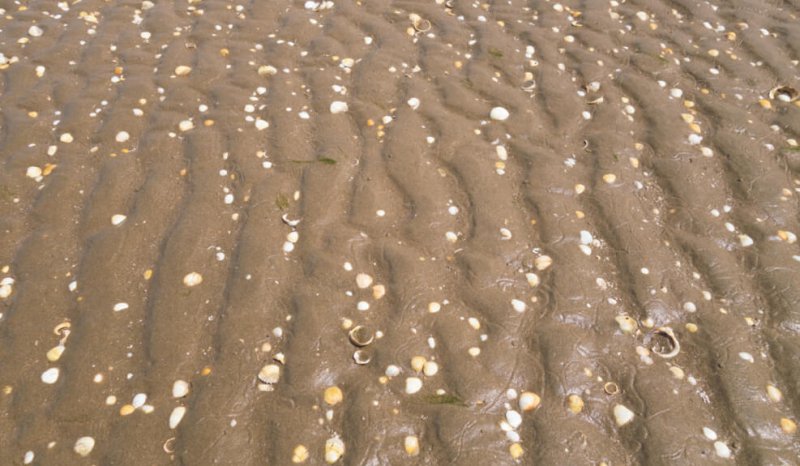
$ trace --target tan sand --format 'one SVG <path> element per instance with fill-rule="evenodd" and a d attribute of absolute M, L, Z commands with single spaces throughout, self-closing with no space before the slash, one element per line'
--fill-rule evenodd
<path fill-rule="evenodd" d="M 755 0 L 506 1 L 483 3 L 464 0 L 200 1 L 3 1 L 0 24 L 0 465 L 262 465 L 266 464 L 429 465 L 800 465 L 800 243 L 800 135 L 800 2 Z"/>

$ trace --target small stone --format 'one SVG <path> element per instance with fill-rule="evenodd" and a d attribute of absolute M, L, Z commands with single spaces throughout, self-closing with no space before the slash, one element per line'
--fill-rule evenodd
<path fill-rule="evenodd" d="M 126 404 L 121 407 L 119 412 L 121 416 L 127 416 L 135 412 L 136 408 L 130 404 Z"/>
<path fill-rule="evenodd" d="M 415 435 L 410 435 L 405 437 L 404 442 L 404 446 L 405 450 L 408 455 L 413 457 L 418 455 L 420 450 L 419 441 L 418 437 Z"/>
<path fill-rule="evenodd" d="M 537 270 L 541 271 L 546 269 L 551 266 L 553 262 L 551 256 L 543 255 L 538 257 L 534 260 L 534 264 Z"/>
<path fill-rule="evenodd" d="M 343 400 L 343 393 L 341 389 L 337 386 L 332 386 L 325 389 L 324 394 L 324 399 L 327 404 L 333 406 L 339 403 Z"/>
<path fill-rule="evenodd" d="M 273 66 L 267 65 L 263 65 L 259 67 L 257 71 L 260 76 L 269 76 L 277 74 L 278 70 Z"/>
<path fill-rule="evenodd" d="M 51 368 L 44 371 L 41 375 L 41 380 L 46 384 L 54 384 L 58 380 L 60 372 L 59 368 Z"/>
<path fill-rule="evenodd" d="M 79 456 L 85 457 L 89 455 L 93 449 L 95 445 L 95 441 L 91 436 L 86 436 L 78 439 L 74 446 L 74 450 Z"/>
<path fill-rule="evenodd" d="M 524 453 L 523 447 L 518 443 L 514 442 L 509 448 L 509 452 L 513 459 L 517 459 L 521 457 Z"/>
<path fill-rule="evenodd" d="M 176 76 L 185 76 L 191 73 L 192 69 L 191 67 L 184 65 L 180 65 L 176 67 L 174 72 Z"/>
<path fill-rule="evenodd" d="M 775 385 L 768 384 L 766 388 L 767 394 L 771 401 L 776 402 L 776 403 L 781 401 L 782 399 L 782 394 L 781 390 L 774 386 Z"/>
<path fill-rule="evenodd" d="M 292 462 L 296 464 L 303 463 L 308 459 L 309 455 L 308 448 L 301 444 L 294 447 L 292 458 Z"/>
<path fill-rule="evenodd" d="M 439 368 L 437 363 L 433 361 L 426 361 L 423 366 L 422 372 L 427 376 L 430 377 L 435 376 L 438 372 Z"/>
<path fill-rule="evenodd" d="M 131 403 L 133 407 L 137 409 L 143 407 L 145 404 L 147 400 L 147 395 L 143 393 L 137 393 L 133 398 Z"/>
<path fill-rule="evenodd" d="M 184 120 L 179 123 L 179 130 L 183 132 L 185 132 L 191 130 L 195 127 L 193 122 L 192 121 L 187 119 L 188 120 Z"/>
<path fill-rule="evenodd" d="M 186 412 L 186 408 L 183 406 L 178 406 L 173 409 L 170 415 L 169 420 L 169 425 L 170 429 L 175 429 L 179 425 L 183 418 Z"/>
<path fill-rule="evenodd" d="M 34 461 L 35 455 L 33 451 L 27 451 L 24 456 L 23 460 L 23 464 L 30 464 Z"/>
<path fill-rule="evenodd" d="M 537 274 L 533 273 L 534 272 L 530 272 L 525 274 L 526 279 L 530 287 L 537 287 L 540 283 L 540 279 Z"/>
<path fill-rule="evenodd" d="M 51 362 L 55 362 L 59 360 L 65 349 L 65 345 L 59 344 L 48 351 L 46 355 L 47 359 Z"/>
<path fill-rule="evenodd" d="M 512 299 L 511 302 L 513 308 L 516 312 L 520 313 L 525 312 L 526 308 L 527 308 L 526 303 L 520 300 L 516 299 Z"/>
<path fill-rule="evenodd" d="M 414 394 L 420 391 L 423 385 L 422 380 L 417 377 L 407 377 L 405 385 L 405 392 L 408 394 Z"/>
<path fill-rule="evenodd" d="M 541 398 L 536 394 L 532 392 L 526 391 L 521 394 L 519 400 L 519 406 L 521 410 L 527 412 L 535 409 L 539 406 L 541 402 Z"/>
<path fill-rule="evenodd" d="M 39 178 L 42 174 L 42 169 L 39 167 L 35 166 L 31 166 L 27 168 L 26 172 L 26 176 L 33 179 Z"/>
<path fill-rule="evenodd" d="M 130 137 L 129 133 L 125 131 L 121 131 L 117 133 L 115 138 L 117 142 L 122 143 L 128 141 Z"/>
<path fill-rule="evenodd" d="M 608 173 L 608 174 L 603 175 L 603 181 L 608 184 L 610 184 L 614 183 L 617 179 L 616 175 L 612 173 Z"/>
<path fill-rule="evenodd" d="M 36 25 L 31 25 L 28 30 L 28 34 L 33 37 L 40 37 L 43 35 L 43 31 L 40 27 Z"/>
<path fill-rule="evenodd" d="M 490 112 L 490 119 L 498 121 L 504 121 L 508 119 L 510 115 L 509 111 L 502 107 L 494 107 Z"/>
<path fill-rule="evenodd" d="M 70 143 L 74 141 L 74 140 L 73 136 L 69 133 L 63 133 L 60 137 L 60 141 L 64 143 Z"/>
<path fill-rule="evenodd" d="M 625 406 L 620 404 L 618 404 L 614 407 L 613 412 L 617 425 L 621 427 L 627 424 L 632 421 L 635 416 L 631 410 Z"/>
<path fill-rule="evenodd" d="M 510 410 L 506 412 L 506 420 L 510 426 L 515 429 L 519 427 L 522 423 L 522 417 L 520 413 L 514 410 Z"/>
<path fill-rule="evenodd" d="M 116 226 L 121 224 L 122 223 L 127 219 L 126 215 L 118 214 L 111 216 L 111 221 L 112 225 Z"/>
<path fill-rule="evenodd" d="M 330 104 L 330 112 L 333 114 L 343 113 L 348 111 L 348 104 L 345 102 L 339 101 L 335 101 Z"/>
<path fill-rule="evenodd" d="M 188 287 L 193 287 L 200 284 L 203 280 L 202 275 L 196 272 L 191 272 L 184 277 L 183 280 L 184 285 Z"/>
<path fill-rule="evenodd" d="M 327 440 L 325 446 L 325 460 L 328 464 L 332 464 L 337 462 L 343 455 L 345 451 L 345 446 L 343 441 L 338 437 L 332 437 Z"/>
<path fill-rule="evenodd" d="M 114 305 L 113 310 L 116 312 L 120 312 L 128 309 L 129 307 L 129 305 L 127 303 L 121 302 Z"/>
<path fill-rule="evenodd" d="M 172 390 L 172 394 L 173 398 L 182 398 L 188 395 L 190 387 L 188 382 L 181 380 L 176 380 L 173 385 Z"/>

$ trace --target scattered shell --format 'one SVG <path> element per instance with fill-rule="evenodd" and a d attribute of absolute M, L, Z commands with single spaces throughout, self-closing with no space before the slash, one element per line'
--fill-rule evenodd
<path fill-rule="evenodd" d="M 722 458 L 729 458 L 731 455 L 731 451 L 729 447 L 725 443 L 721 441 L 715 441 L 714 444 L 714 448 L 717 455 Z"/>
<path fill-rule="evenodd" d="M 613 408 L 613 412 L 617 426 L 621 427 L 627 424 L 632 421 L 635 416 L 631 410 L 625 406 L 620 404 L 618 404 Z"/>
<path fill-rule="evenodd" d="M 527 80 L 522 83 L 521 88 L 523 91 L 528 92 L 532 92 L 536 88 L 536 84 L 535 80 L 530 79 L 532 80 Z"/>
<path fill-rule="evenodd" d="M 422 380 L 417 377 L 407 377 L 405 385 L 405 392 L 408 394 L 414 394 L 420 391 L 423 385 Z"/>
<path fill-rule="evenodd" d="M 673 358 L 680 352 L 680 346 L 679 342 L 675 336 L 673 330 L 669 327 L 660 327 L 645 338 L 645 345 L 650 344 L 650 349 L 659 356 L 666 359 Z"/>
<path fill-rule="evenodd" d="M 508 119 L 510 115 L 509 111 L 503 107 L 494 107 L 490 112 L 490 119 L 498 121 L 504 121 Z"/>
<path fill-rule="evenodd" d="M 126 404 L 121 407 L 119 412 L 121 416 L 127 416 L 135 412 L 136 408 L 130 404 Z"/>
<path fill-rule="evenodd" d="M 60 372 L 59 368 L 51 368 L 44 371 L 41 375 L 41 380 L 46 384 L 54 384 L 58 380 Z"/>
<path fill-rule="evenodd" d="M 792 87 L 788 86 L 779 86 L 770 90 L 769 95 L 770 99 L 777 100 L 775 99 L 785 102 L 793 102 L 800 98 L 800 91 Z"/>
<path fill-rule="evenodd" d="M 324 401 L 329 405 L 333 406 L 339 403 L 343 400 L 343 393 L 341 389 L 337 386 L 332 386 L 325 389 L 324 394 Z"/>
<path fill-rule="evenodd" d="M 48 351 L 46 355 L 47 359 L 51 362 L 55 362 L 59 360 L 65 349 L 65 345 L 59 344 Z"/>
<path fill-rule="evenodd" d="M 511 302 L 513 308 L 516 312 L 520 313 L 525 312 L 525 311 L 527 307 L 525 302 L 517 299 L 512 299 Z"/>
<path fill-rule="evenodd" d="M 129 309 L 129 305 L 126 303 L 122 302 L 115 304 L 112 311 L 119 312 Z"/>
<path fill-rule="evenodd" d="M 92 437 L 88 436 L 84 436 L 77 440 L 74 446 L 74 450 L 79 456 L 85 457 L 89 455 L 93 449 L 95 445 L 95 441 Z"/>
<path fill-rule="evenodd" d="M 354 345 L 360 347 L 364 347 L 369 345 L 373 342 L 374 336 L 373 332 L 368 328 L 364 326 L 359 325 L 350 330 L 349 335 L 350 342 Z"/>
<path fill-rule="evenodd" d="M 356 277 L 356 283 L 359 289 L 365 289 L 369 287 L 373 282 L 373 278 L 369 275 L 365 273 L 359 273 Z"/>
<path fill-rule="evenodd" d="M 354 362 L 359 365 L 364 365 L 368 364 L 371 360 L 371 356 L 369 352 L 365 350 L 356 350 L 353 355 Z"/>
<path fill-rule="evenodd" d="M 524 453 L 524 449 L 523 448 L 519 443 L 515 442 L 509 448 L 509 452 L 513 459 L 517 459 L 521 457 Z"/>
<path fill-rule="evenodd" d="M 796 422 L 790 419 L 786 418 L 781 418 L 780 423 L 782 430 L 787 434 L 793 434 L 797 432 L 797 426 Z"/>
<path fill-rule="evenodd" d="M 614 318 L 618 324 L 621 331 L 628 334 L 635 332 L 638 328 L 638 324 L 636 320 L 629 316 L 625 315 L 619 315 Z"/>
<path fill-rule="evenodd" d="M 186 408 L 182 406 L 178 406 L 173 409 L 170 415 L 169 420 L 169 425 L 170 429 L 175 429 L 179 425 L 183 418 L 186 412 Z"/>
<path fill-rule="evenodd" d="M 604 391 L 609 395 L 615 395 L 619 393 L 620 389 L 618 385 L 614 382 L 606 382 L 604 385 Z"/>
<path fill-rule="evenodd" d="M 515 429 L 519 427 L 522 423 L 522 417 L 519 412 L 512 410 L 506 411 L 506 420 L 510 426 Z"/>
<path fill-rule="evenodd" d="M 296 446 L 293 451 L 292 462 L 297 464 L 305 462 L 309 458 L 309 453 L 308 448 L 301 444 Z"/>
<path fill-rule="evenodd" d="M 414 356 L 411 360 L 411 366 L 414 371 L 418 373 L 422 371 L 424 365 L 427 361 L 425 357 L 421 356 Z"/>
<path fill-rule="evenodd" d="M 433 361 L 426 361 L 423 366 L 422 370 L 423 374 L 429 377 L 435 376 L 438 372 L 439 368 L 437 363 Z"/>
<path fill-rule="evenodd" d="M 770 399 L 774 402 L 780 402 L 782 399 L 782 394 L 781 390 L 774 386 L 775 385 L 768 384 L 766 388 L 767 394 Z"/>
<path fill-rule="evenodd" d="M 36 25 L 31 25 L 28 30 L 28 34 L 33 37 L 40 37 L 43 35 L 43 31 L 40 27 Z"/>
<path fill-rule="evenodd" d="M 348 104 L 345 102 L 339 101 L 335 101 L 331 103 L 330 108 L 330 112 L 333 114 L 343 113 L 348 111 Z"/>
<path fill-rule="evenodd" d="M 184 285 L 188 287 L 193 287 L 202 283 L 203 279 L 202 275 L 196 272 L 191 272 L 184 277 L 183 280 Z"/>
<path fill-rule="evenodd" d="M 42 169 L 39 167 L 35 166 L 31 166 L 27 168 L 26 172 L 26 176 L 33 179 L 37 178 L 41 176 L 42 176 Z"/>
<path fill-rule="evenodd" d="M 69 133 L 63 133 L 60 137 L 60 141 L 64 143 L 72 143 L 74 140 L 73 136 Z"/>
<path fill-rule="evenodd" d="M 176 76 L 185 76 L 191 73 L 192 69 L 191 67 L 184 65 L 180 65 L 175 68 L 174 72 Z"/>
<path fill-rule="evenodd" d="M 534 261 L 534 265 L 537 270 L 541 271 L 546 269 L 551 266 L 553 261 L 551 257 L 546 255 L 538 256 Z"/>
<path fill-rule="evenodd" d="M 269 76 L 277 74 L 278 70 L 273 66 L 267 65 L 261 65 L 263 66 L 259 66 L 258 71 L 257 71 L 260 76 Z"/>
<path fill-rule="evenodd" d="M 170 454 L 174 453 L 174 444 L 176 439 L 175 437 L 171 437 L 165 441 L 162 447 L 164 452 Z"/>
<path fill-rule="evenodd" d="M 575 394 L 570 394 L 567 399 L 567 403 L 568 407 L 572 413 L 577 414 L 582 411 L 584 406 L 584 402 L 580 396 Z"/>
<path fill-rule="evenodd" d="M 338 461 L 343 455 L 345 451 L 345 446 L 343 441 L 338 437 L 332 437 L 326 441 L 325 448 L 325 460 L 328 464 L 332 464 Z"/>
<path fill-rule="evenodd" d="M 532 392 L 526 391 L 521 394 L 519 398 L 519 406 L 521 410 L 525 412 L 530 411 L 535 409 L 540 405 L 541 401 L 540 396 Z"/>
<path fill-rule="evenodd" d="M 138 393 L 133 397 L 132 402 L 133 407 L 138 409 L 144 406 L 147 400 L 147 395 L 143 393 Z"/>
<path fill-rule="evenodd" d="M 410 435 L 405 437 L 404 442 L 404 446 L 406 453 L 410 456 L 418 456 L 420 449 L 418 436 L 414 435 Z"/>
<path fill-rule="evenodd" d="M 172 390 L 172 394 L 173 398 L 180 398 L 184 397 L 189 394 L 190 387 L 189 383 L 183 380 L 176 380 L 173 385 Z"/>
<path fill-rule="evenodd" d="M 275 364 L 264 365 L 260 371 L 258 375 L 258 380 L 265 384 L 274 384 L 278 382 L 280 377 L 280 367 Z"/>
<path fill-rule="evenodd" d="M 194 128 L 194 123 L 190 120 L 184 120 L 179 123 L 179 130 L 183 132 L 189 131 L 190 130 Z"/>
<path fill-rule="evenodd" d="M 126 215 L 118 214 L 116 214 L 111 217 L 111 221 L 112 225 L 116 226 L 121 224 L 122 223 L 127 219 Z"/>
<path fill-rule="evenodd" d="M 121 131 L 116 134 L 115 139 L 116 141 L 120 143 L 127 142 L 130 138 L 130 136 L 128 132 L 124 131 Z"/>

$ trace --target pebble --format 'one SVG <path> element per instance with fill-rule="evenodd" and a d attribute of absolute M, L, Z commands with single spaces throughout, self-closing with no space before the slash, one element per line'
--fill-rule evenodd
<path fill-rule="evenodd" d="M 348 104 L 345 102 L 339 101 L 335 101 L 331 103 L 330 108 L 330 112 L 333 114 L 343 113 L 348 111 Z"/>
<path fill-rule="evenodd" d="M 551 257 L 546 255 L 541 255 L 543 256 L 538 257 L 534 260 L 534 264 L 537 270 L 542 271 L 546 269 L 551 266 L 553 261 Z"/>
<path fill-rule="evenodd" d="M 46 384 L 54 384 L 58 380 L 60 372 L 59 368 L 51 368 L 44 371 L 41 375 L 41 380 Z"/>
<path fill-rule="evenodd" d="M 517 459 L 521 457 L 524 453 L 524 450 L 520 444 L 515 442 L 509 448 L 509 452 L 513 459 Z"/>
<path fill-rule="evenodd" d="M 426 376 L 430 377 L 435 376 L 438 372 L 439 368 L 437 363 L 432 361 L 426 361 L 423 366 L 423 370 L 422 371 Z"/>
<path fill-rule="evenodd" d="M 74 140 L 73 136 L 69 133 L 63 133 L 60 137 L 60 141 L 64 143 L 70 143 L 74 141 Z"/>
<path fill-rule="evenodd" d="M 140 408 L 144 406 L 147 400 L 147 395 L 143 393 L 138 393 L 133 397 L 131 405 L 136 409 Z"/>
<path fill-rule="evenodd" d="M 43 31 L 40 27 L 36 25 L 32 25 L 28 30 L 28 34 L 33 37 L 40 37 L 43 35 Z"/>
<path fill-rule="evenodd" d="M 187 119 L 188 120 L 184 120 L 179 123 L 179 130 L 183 132 L 185 132 L 191 130 L 195 127 L 193 122 L 191 120 Z"/>
<path fill-rule="evenodd" d="M 65 349 L 65 345 L 59 344 L 48 351 L 46 355 L 47 359 L 51 362 L 55 362 L 59 360 Z"/>
<path fill-rule="evenodd" d="M 325 448 L 325 460 L 328 464 L 332 464 L 338 461 L 343 455 L 345 451 L 345 446 L 343 441 L 337 436 L 330 438 L 326 441 Z"/>
<path fill-rule="evenodd" d="M 786 418 L 781 418 L 780 423 L 782 429 L 784 433 L 789 434 L 793 434 L 797 432 L 797 426 L 796 422 L 790 419 Z"/>
<path fill-rule="evenodd" d="M 176 67 L 174 72 L 176 76 L 185 76 L 191 73 L 192 69 L 191 67 L 184 65 L 180 65 Z"/>
<path fill-rule="evenodd" d="M 510 410 L 506 412 L 506 420 L 510 426 L 515 429 L 519 427 L 522 423 L 522 417 L 520 413 L 514 410 Z"/>
<path fill-rule="evenodd" d="M 422 380 L 417 377 L 407 377 L 405 385 L 405 392 L 408 394 L 414 394 L 420 391 L 423 385 Z"/>
<path fill-rule="evenodd" d="M 89 436 L 84 436 L 77 440 L 74 446 L 74 450 L 79 456 L 85 457 L 89 455 L 92 451 L 95 445 L 95 439 Z"/>
<path fill-rule="evenodd" d="M 731 451 L 729 447 L 725 443 L 721 441 L 714 441 L 714 448 L 717 455 L 722 458 L 729 458 L 731 455 Z"/>
<path fill-rule="evenodd" d="M 278 70 L 273 66 L 267 65 L 263 65 L 259 67 L 257 71 L 260 76 L 268 76 L 277 74 Z"/>
<path fill-rule="evenodd" d="M 509 111 L 502 107 L 494 107 L 490 112 L 490 119 L 498 121 L 504 121 L 508 119 L 510 115 Z"/>
<path fill-rule="evenodd" d="M 581 412 L 584 406 L 584 402 L 580 396 L 574 394 L 568 395 L 567 403 L 568 407 L 572 413 L 577 414 Z"/>
<path fill-rule="evenodd" d="M 613 412 L 617 426 L 623 426 L 627 424 L 633 420 L 635 416 L 631 410 L 625 406 L 620 404 L 618 404 L 614 407 Z"/>
<path fill-rule="evenodd" d="M 23 460 L 23 464 L 30 464 L 34 461 L 35 455 L 33 451 L 27 451 L 24 456 Z"/>
<path fill-rule="evenodd" d="M 184 285 L 188 287 L 193 287 L 202 283 L 203 279 L 202 275 L 196 272 L 191 272 L 184 277 L 183 280 Z"/>
<path fill-rule="evenodd" d="M 125 131 L 121 131 L 117 133 L 115 138 L 117 142 L 122 143 L 128 141 L 130 137 L 129 133 Z"/>
<path fill-rule="evenodd" d="M 190 387 L 188 382 L 181 380 L 176 380 L 173 385 L 172 390 L 172 394 L 173 398 L 182 398 L 188 395 Z"/>
<path fill-rule="evenodd" d="M 406 453 L 410 456 L 418 456 L 420 449 L 418 436 L 414 435 L 410 435 L 405 437 L 404 442 L 404 446 Z"/>
<path fill-rule="evenodd" d="M 116 226 L 121 224 L 122 223 L 127 219 L 126 215 L 118 214 L 111 216 L 111 221 L 112 225 Z"/>
<path fill-rule="evenodd" d="M 173 409 L 170 415 L 169 420 L 169 425 L 170 429 L 175 429 L 179 425 L 183 418 L 186 412 L 186 408 L 182 406 L 178 406 Z"/>

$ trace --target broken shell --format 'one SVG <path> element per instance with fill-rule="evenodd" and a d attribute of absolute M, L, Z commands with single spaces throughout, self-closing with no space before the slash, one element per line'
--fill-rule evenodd
<path fill-rule="evenodd" d="M 292 462 L 297 464 L 305 462 L 309 458 L 309 453 L 308 448 L 301 444 L 302 445 L 297 445 L 293 451 Z"/>
<path fill-rule="evenodd" d="M 177 406 L 179 407 L 174 408 L 169 418 L 169 425 L 170 429 L 175 429 L 180 423 L 184 416 L 186 412 L 186 408 L 182 406 Z"/>
<path fill-rule="evenodd" d="M 532 92 L 536 88 L 536 84 L 535 80 L 527 80 L 522 83 L 521 88 L 523 91 L 528 92 Z"/>
<path fill-rule="evenodd" d="M 577 414 L 581 412 L 584 406 L 584 402 L 580 396 L 575 394 L 573 394 L 568 396 L 567 403 L 568 407 L 572 413 Z"/>
<path fill-rule="evenodd" d="M 521 410 L 526 411 L 530 411 L 538 407 L 541 402 L 541 398 L 536 394 L 532 392 L 524 392 L 520 395 L 519 402 L 519 406 Z"/>
<path fill-rule="evenodd" d="M 430 21 L 423 19 L 420 18 L 413 22 L 413 24 L 414 28 L 419 32 L 425 32 L 429 31 L 432 27 L 432 25 Z"/>
<path fill-rule="evenodd" d="M 341 389 L 337 386 L 332 386 L 325 389 L 324 394 L 324 401 L 329 405 L 333 406 L 339 403 L 343 400 L 343 393 Z"/>
<path fill-rule="evenodd" d="M 62 323 L 57 325 L 53 330 L 54 334 L 60 337 L 65 338 L 69 335 L 71 326 L 71 322 L 64 322 Z"/>
<path fill-rule="evenodd" d="M 270 364 L 264 366 L 260 371 L 258 375 L 258 380 L 265 384 L 273 384 L 277 383 L 280 377 L 280 367 L 275 364 Z"/>
<path fill-rule="evenodd" d="M 632 421 L 635 416 L 633 412 L 628 408 L 623 405 L 619 404 L 614 407 L 613 412 L 617 426 L 621 427 L 627 424 Z"/>
<path fill-rule="evenodd" d="M 589 105 L 596 105 L 602 103 L 603 103 L 604 99 L 603 96 L 601 96 L 594 99 L 590 100 L 589 99 L 586 103 Z"/>
<path fill-rule="evenodd" d="M 332 464 L 338 461 L 345 452 L 345 447 L 344 443 L 340 438 L 336 437 L 332 437 L 326 441 L 325 448 L 325 460 L 328 464 Z"/>
<path fill-rule="evenodd" d="M 63 344 L 59 344 L 49 350 L 46 355 L 49 362 L 53 362 L 57 361 L 61 356 L 65 350 L 65 346 Z"/>
<path fill-rule="evenodd" d="M 164 452 L 168 453 L 169 454 L 174 453 L 174 444 L 176 439 L 177 438 L 173 437 L 168 439 L 164 442 L 162 449 L 163 448 Z"/>
<path fill-rule="evenodd" d="M 618 385 L 614 382 L 606 382 L 604 385 L 604 391 L 609 395 L 614 395 L 619 393 L 620 389 Z"/>
<path fill-rule="evenodd" d="M 74 450 L 79 456 L 85 457 L 89 455 L 93 449 L 95 445 L 95 441 L 92 437 L 86 436 L 78 439 L 74 446 Z"/>
<path fill-rule="evenodd" d="M 406 453 L 410 456 L 417 456 L 420 450 L 418 437 L 414 435 L 410 435 L 405 437 L 404 442 L 404 446 Z"/>
<path fill-rule="evenodd" d="M 800 98 L 800 91 L 797 90 L 789 86 L 779 86 L 770 90 L 769 95 L 770 99 L 777 100 L 775 99 L 785 102 L 793 102 Z"/>
<path fill-rule="evenodd" d="M 292 227 L 296 227 L 299 224 L 301 220 L 299 219 L 294 220 L 289 218 L 287 214 L 283 214 L 282 218 L 281 216 L 283 222 Z"/>
<path fill-rule="evenodd" d="M 372 331 L 368 328 L 364 326 L 359 325 L 350 330 L 349 335 L 350 342 L 354 345 L 358 347 L 364 347 L 370 345 L 374 339 L 374 335 Z"/>
<path fill-rule="evenodd" d="M 371 355 L 365 350 L 358 350 L 354 352 L 353 357 L 355 363 L 360 365 L 364 365 L 368 364 L 371 360 Z"/>
<path fill-rule="evenodd" d="M 638 325 L 637 321 L 629 316 L 623 315 L 619 315 L 615 317 L 621 331 L 625 333 L 633 333 L 637 329 Z"/>
<path fill-rule="evenodd" d="M 649 344 L 652 340 L 651 350 L 660 357 L 668 359 L 677 356 L 680 351 L 680 345 L 673 331 L 670 327 L 660 327 L 648 335 L 645 339 L 645 344 Z"/>

